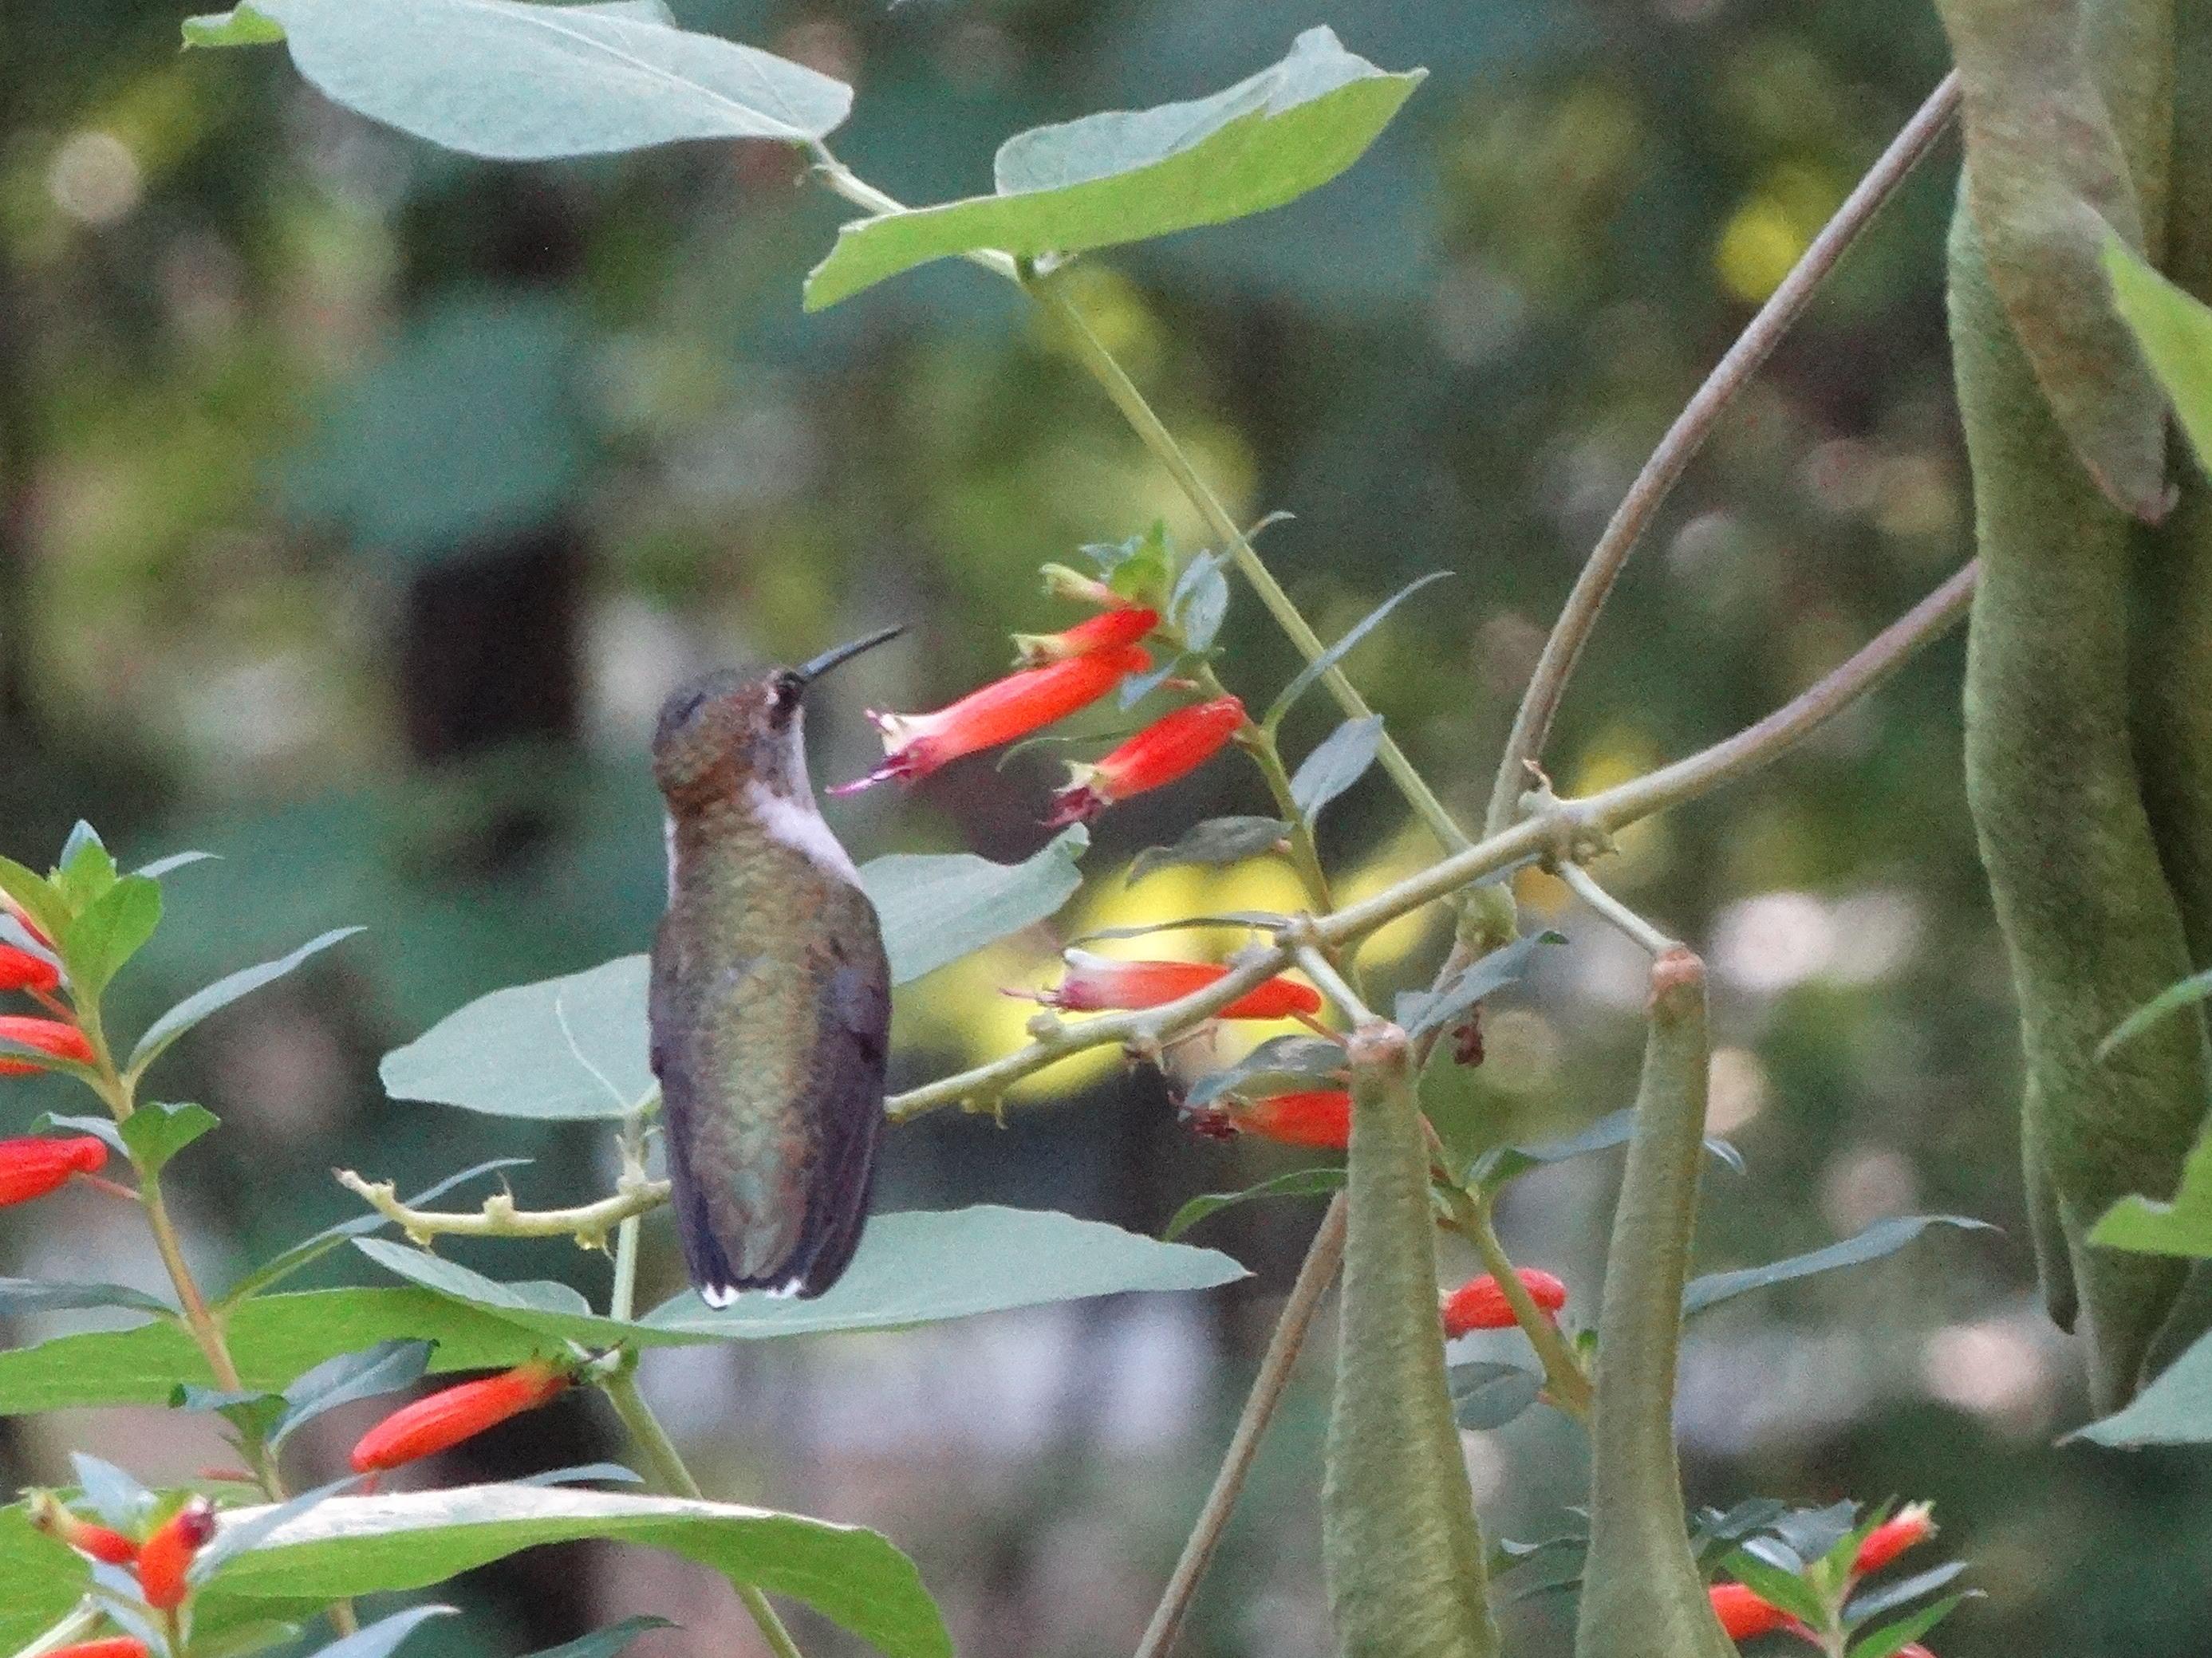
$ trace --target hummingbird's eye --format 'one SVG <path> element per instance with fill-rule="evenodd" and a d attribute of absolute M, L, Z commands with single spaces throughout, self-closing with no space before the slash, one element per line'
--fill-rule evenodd
<path fill-rule="evenodd" d="M 798 706 L 805 683 L 798 674 L 789 670 L 783 670 L 775 674 L 771 683 L 770 701 L 772 710 L 778 717 L 788 715 Z"/>

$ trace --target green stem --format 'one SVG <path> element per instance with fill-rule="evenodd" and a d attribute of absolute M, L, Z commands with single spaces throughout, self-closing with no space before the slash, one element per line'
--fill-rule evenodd
<path fill-rule="evenodd" d="M 1558 1324 L 1534 1302 L 1495 1230 L 1491 1194 L 1471 1198 L 1464 1192 L 1448 1185 L 1444 1193 L 1455 1221 L 1494 1280 L 1546 1373 L 1546 1390 L 1554 1406 L 1579 1422 L 1588 1424 L 1592 1406 L 1591 1384 L 1578 1358 Z"/>
<path fill-rule="evenodd" d="M 611 1372 L 599 1376 L 596 1380 L 652 1471 L 655 1481 L 665 1493 L 705 1501 L 702 1492 L 672 1441 L 635 1384 L 635 1354 L 627 1354 Z M 776 1658 L 801 1658 L 799 1649 L 772 1606 L 759 1589 L 749 1584 L 735 1584 L 738 1597 Z"/>
<path fill-rule="evenodd" d="M 1248 537 L 1198 472 L 1190 459 L 1120 364 L 1058 286 L 1048 280 L 1026 279 L 1022 285 L 1062 328 L 1076 355 L 1142 441 L 1200 513 L 1279 625 L 1308 662 L 1318 659 L 1327 648 L 1252 546 Z M 1469 840 L 1386 730 L 1378 755 L 1387 773 L 1440 842 L 1455 852 L 1470 846 Z M 1370 718 L 1373 711 L 1341 668 L 1331 667 L 1322 679 L 1349 718 Z"/>

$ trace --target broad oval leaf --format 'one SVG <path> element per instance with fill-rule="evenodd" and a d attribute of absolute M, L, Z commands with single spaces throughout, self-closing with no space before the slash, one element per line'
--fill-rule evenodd
<path fill-rule="evenodd" d="M 831 252 L 807 279 L 805 308 L 823 308 L 917 264 L 987 247 L 1027 255 L 1097 248 L 1218 223 L 1279 206 L 1335 178 L 1365 152 L 1425 73 L 1388 73 L 1345 50 L 1331 30 L 1319 27 L 1301 33 L 1281 62 L 1208 98 L 1133 112 L 1106 112 L 1016 135 L 998 153 L 994 195 L 881 215 L 844 226 Z"/>
<path fill-rule="evenodd" d="M 1161 1236 L 1172 1242 L 1204 1220 L 1226 1208 L 1249 1201 L 1280 1197 L 1323 1195 L 1343 1188 L 1346 1171 L 1340 1166 L 1323 1165 L 1291 1170 L 1237 1192 L 1202 1194 L 1186 1202 L 1170 1220 Z"/>
<path fill-rule="evenodd" d="M 2123 1409 L 2075 1431 L 2066 1441 L 2079 1439 L 2115 1448 L 2137 1448 L 2154 1445 L 2212 1444 L 2212 1335 L 2200 1337 Z"/>
<path fill-rule="evenodd" d="M 128 876 L 114 882 L 88 908 L 68 922 L 57 938 L 75 995 L 88 1001 L 96 1000 L 119 971 L 152 937 L 162 916 L 162 895 L 159 883 L 140 876 Z"/>
<path fill-rule="evenodd" d="M 1310 824 L 1328 805 L 1354 786 L 1376 761 L 1382 738 L 1382 716 L 1370 715 L 1346 720 L 1305 757 L 1291 780 L 1291 795 L 1299 813 Z"/>
<path fill-rule="evenodd" d="M 143 1072 L 168 1047 L 207 1018 L 254 992 L 289 975 L 311 957 L 364 930 L 356 926 L 328 931 L 281 958 L 237 971 L 200 990 L 167 1011 L 143 1034 L 133 1049 L 127 1068 L 134 1076 Z"/>
<path fill-rule="evenodd" d="M 283 1525 L 255 1548 L 230 1560 L 204 1592 L 213 1601 L 349 1596 L 420 1588 L 530 1547 L 587 1538 L 632 1542 L 667 1550 L 719 1570 L 733 1582 L 798 1599 L 892 1658 L 951 1658 L 952 1649 L 935 1606 L 911 1562 L 874 1531 L 738 1505 L 612 1492 L 495 1485 L 437 1491 L 330 1499 Z M 256 1509 L 224 1516 L 225 1527 L 252 1523 Z"/>
<path fill-rule="evenodd" d="M 1403 601 L 1426 586 L 1449 577 L 1452 572 L 1438 570 L 1420 577 L 1381 603 L 1313 660 L 1304 666 L 1272 703 L 1261 723 L 1273 732 L 1299 699 L 1389 615 Z"/>
<path fill-rule="evenodd" d="M 13 1316 L 25 1314 L 100 1309 L 118 1309 L 174 1317 L 176 1310 L 155 1297 L 127 1287 L 111 1284 L 58 1282 L 19 1278 L 0 1278 L 0 1316 Z"/>
<path fill-rule="evenodd" d="M 1502 1427 L 1523 1413 L 1538 1398 L 1543 1383 L 1541 1376 L 1521 1365 L 1500 1362 L 1478 1361 L 1451 1365 L 1446 1374 L 1455 1423 L 1462 1430 L 1483 1431 Z"/>
<path fill-rule="evenodd" d="M 393 1097 L 450 1105 L 496 1115 L 557 1120 L 619 1119 L 635 1110 L 656 1086 L 647 1059 L 647 958 L 637 954 L 583 972 L 495 992 L 464 1006 L 414 1042 L 385 1056 L 379 1071 L 384 1087 Z"/>
<path fill-rule="evenodd" d="M 1799 1255 L 1755 1267 L 1702 1276 L 1692 1281 L 1684 1292 L 1683 1312 L 1685 1318 L 1753 1290 L 1879 1259 L 1897 1251 L 1933 1225 L 1945 1225 L 1966 1230 L 1994 1230 L 1987 1223 L 1969 1218 L 1945 1215 L 1892 1217 L 1875 1223 L 1851 1238 Z"/>
<path fill-rule="evenodd" d="M 1188 865 L 1219 867 L 1271 852 L 1291 835 L 1290 826 L 1277 818 L 1255 816 L 1234 816 L 1204 820 L 1183 834 L 1172 846 L 1146 847 L 1133 860 L 1124 881 L 1130 887 L 1160 868 Z"/>
<path fill-rule="evenodd" d="M 447 148 L 492 159 L 534 160 L 623 151 L 687 139 L 820 140 L 850 112 L 851 88 L 817 71 L 748 46 L 672 27 L 646 7 L 535 5 L 520 0 L 381 0 L 369 7 L 348 0 L 254 0 L 228 14 L 194 19 L 185 30 L 188 45 L 220 46 L 266 43 L 276 25 L 301 74 L 329 98 L 367 116 Z"/>
<path fill-rule="evenodd" d="M 1233 1065 L 1196 1078 L 1185 1094 L 1185 1105 L 1194 1108 L 1207 1105 L 1224 1094 L 1264 1081 L 1279 1081 L 1296 1087 L 1339 1077 L 1347 1069 L 1346 1050 L 1340 1043 L 1316 1036 L 1289 1035 L 1267 1039 Z"/>
<path fill-rule="evenodd" d="M 862 884 L 878 912 L 895 985 L 910 981 L 1054 914 L 1081 884 L 1078 862 L 1089 844 L 1088 829 L 1075 824 L 1018 865 L 1000 865 L 972 854 L 895 854 L 876 859 L 860 870 Z"/>

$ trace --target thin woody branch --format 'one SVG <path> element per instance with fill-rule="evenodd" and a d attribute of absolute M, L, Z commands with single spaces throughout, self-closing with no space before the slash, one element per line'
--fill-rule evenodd
<path fill-rule="evenodd" d="M 337 1181 L 400 1228 L 411 1242 L 427 1248 L 440 1236 L 521 1238 L 572 1236 L 583 1249 L 604 1249 L 610 1234 L 626 1221 L 652 1212 L 669 1200 L 669 1182 L 624 1175 L 614 1195 L 584 1206 L 540 1211 L 520 1210 L 509 1193 L 494 1193 L 475 1212 L 438 1212 L 413 1209 L 400 1199 L 392 1181 L 372 1182 L 349 1169 L 333 1171 Z"/>

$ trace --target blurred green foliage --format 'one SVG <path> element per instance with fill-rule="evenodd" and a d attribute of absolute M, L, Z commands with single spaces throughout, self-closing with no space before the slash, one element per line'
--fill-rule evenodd
<path fill-rule="evenodd" d="M 644 746 L 659 692 L 697 665 L 803 655 L 884 619 L 915 623 L 912 642 L 856 665 L 815 734 L 823 781 L 864 768 L 860 705 L 929 708 L 1005 665 L 1006 632 L 1073 620 L 1034 590 L 1036 566 L 1164 519 L 1182 546 L 1204 534 L 1090 385 L 999 283 L 945 263 L 806 318 L 799 289 L 841 217 L 784 151 L 702 145 L 560 167 L 469 164 L 334 112 L 271 53 L 179 55 L 171 11 L 13 0 L 0 74 L 0 849 L 43 859 L 80 814 L 146 854 L 192 845 L 224 856 L 173 878 L 171 923 L 116 993 L 141 1007 L 344 923 L 370 933 L 165 1060 L 164 1093 L 208 1101 L 234 1126 L 176 1167 L 198 1226 L 264 1253 L 347 1212 L 322 1172 L 337 1161 L 400 1179 L 520 1150 L 532 1191 L 577 1187 L 597 1167 L 589 1135 L 517 1133 L 381 1100 L 374 1060 L 474 994 L 641 949 L 661 900 L 660 833 Z M 1352 665 L 1392 730 L 1463 815 L 1477 812 L 1518 686 L 1582 554 L 1665 421 L 1944 64 L 1934 17 L 1918 3 L 1370 0 L 905 0 L 892 6 L 692 0 L 678 12 L 855 82 L 845 160 L 908 202 L 977 192 L 998 141 L 1032 122 L 1198 94 L 1251 72 L 1320 21 L 1376 63 L 1432 73 L 1375 152 L 1347 177 L 1285 211 L 1092 261 L 1080 302 L 1243 516 L 1289 510 L 1263 548 L 1326 638 L 1427 570 L 1459 575 L 1407 606 Z M 1706 1325 L 1685 1374 L 1692 1497 L 1929 1496 L 1989 1595 L 1944 1630 L 1944 1654 L 2190 1650 L 2212 1576 L 2202 1458 L 2048 1447 L 2080 1412 L 2073 1358 L 2029 1302 L 2013 1138 L 2012 1013 L 1960 794 L 1954 643 L 1774 771 L 1624 837 L 1616 889 L 1715 959 L 1722 1099 L 1752 1174 L 1711 1175 L 1705 1266 L 1782 1257 L 1911 1207 L 1986 1217 L 2008 1236 L 1928 1240 L 1890 1262 L 1748 1297 Z M 1551 751 L 1563 791 L 1601 784 L 1726 733 L 1796 691 L 1966 556 L 1968 507 L 1943 343 L 1940 247 L 1955 158 L 1947 150 L 1887 210 L 1703 457 L 1613 601 Z M 974 1654 L 1122 1652 L 1182 1528 L 1307 1218 L 1284 1202 L 1238 1207 L 1200 1234 L 1263 1270 L 1260 1288 L 1226 1295 L 1191 1447 L 1144 1480 L 1081 1429 L 907 1537 Z M 1155 1083 L 1104 1076 L 1008 1127 L 933 1119 L 893 1137 L 889 1206 L 1037 1201 L 1158 1230 L 1183 1198 L 1276 1172 L 1283 1157 L 1184 1135 Z M 1449 1084 L 1498 1138 L 1566 1133 L 1628 1097 L 1636 1021 L 1613 944 L 1532 877 L 1522 896 L 1574 939 L 1491 1010 L 1488 1062 Z M 1188 1649 L 1210 1655 L 1312 1650 L 1316 1399 L 1302 1397 L 1268 1449 Z M 1034 753 L 833 813 L 854 849 L 1030 853 L 1053 758 Z M 1256 780 L 1229 763 L 1102 820 L 1073 925 L 1166 911 L 1202 890 L 1169 871 L 1121 898 L 1120 865 L 1201 816 L 1265 810 Z M 901 1073 L 912 1081 L 1011 1035 L 992 987 L 1036 969 L 1047 944 L 902 992 Z M 1580 1479 L 1574 1437 L 1536 1412 L 1478 1444 L 1478 1490 L 1507 1535 L 1540 1537 Z M 1509 1241 L 1594 1302 L 1602 1187 L 1532 1175 L 1504 1210 Z M 1323 850 L 1344 869 L 1401 868 L 1425 849 L 1373 776 L 1331 811 Z M 1296 662 L 1242 592 L 1222 632 L 1231 688 L 1265 701 Z M 720 1452 L 769 1496 L 795 1481 L 766 1409 L 732 1420 Z M 1515 1610 L 1532 1651 L 1562 1650 L 1571 1618 L 1545 1600 Z M 6 1126 L 55 1102 L 52 1087 L 9 1086 Z M 1069 1538 L 1113 1538 L 1095 1572 L 1068 1576 Z M 1382 975 L 1410 985 L 1429 962 L 1404 933 Z M 1330 728 L 1317 697 L 1288 722 L 1296 753 Z M 0 1250 L 33 1249 L 29 1222 L 9 1218 Z"/>

